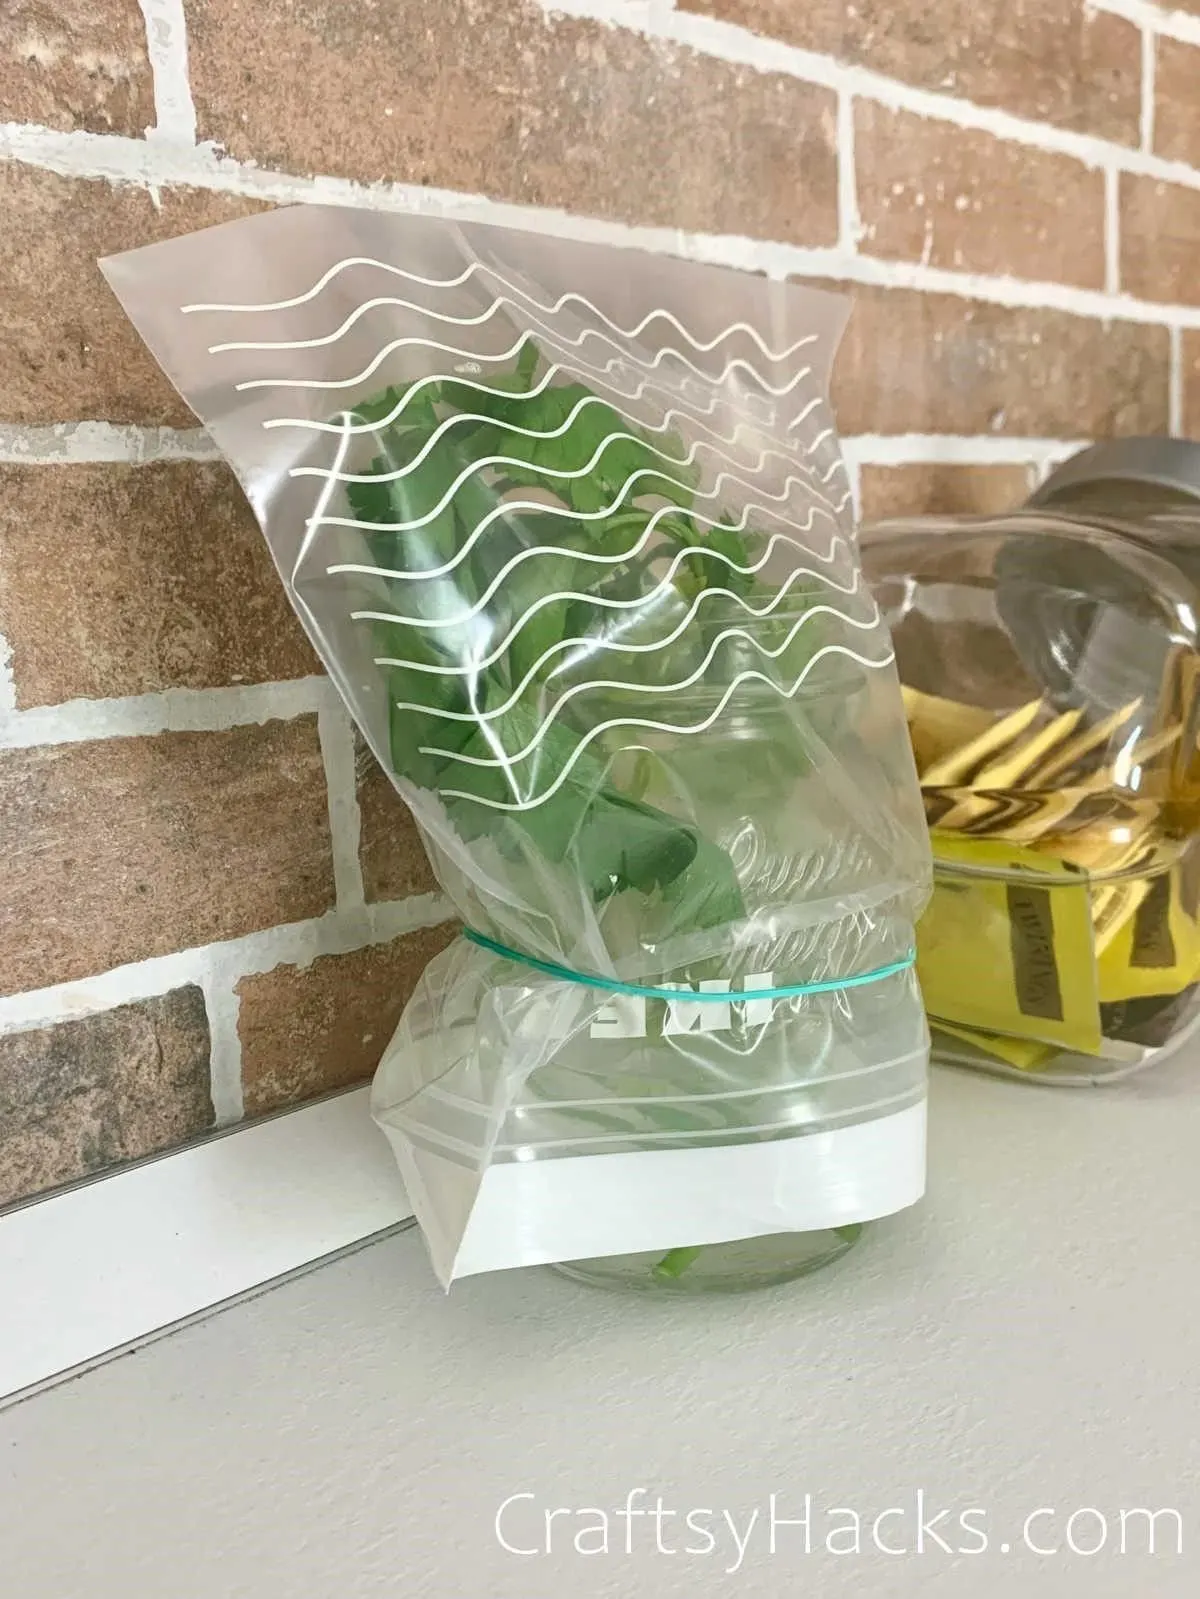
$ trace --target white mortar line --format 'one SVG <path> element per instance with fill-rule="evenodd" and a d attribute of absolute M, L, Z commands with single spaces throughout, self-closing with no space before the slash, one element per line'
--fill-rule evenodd
<path fill-rule="evenodd" d="M 217 731 L 320 711 L 330 704 L 334 691 L 326 677 L 315 676 L 291 681 L 206 689 L 178 689 L 118 699 L 78 699 L 55 705 L 34 707 L 24 710 L 9 709 L 0 715 L 0 749 L 17 749 L 111 738 L 153 735 L 169 731 Z"/>
<path fill-rule="evenodd" d="M 130 963 L 96 975 L 39 989 L 0 997 L 0 1034 L 76 1019 L 139 1000 L 155 997 L 189 984 L 233 994 L 234 985 L 244 977 L 265 973 L 282 964 L 304 967 L 320 956 L 347 953 L 411 932 L 433 927 L 455 915 L 441 894 L 425 894 L 371 908 L 366 938 L 362 937 L 362 918 L 333 911 L 323 917 L 278 927 L 211 944 Z M 227 1029 L 231 1017 L 236 1036 L 236 1013 L 229 1009 L 217 1025 Z"/>
<path fill-rule="evenodd" d="M 332 699 L 318 712 L 318 729 L 327 785 L 329 818 L 337 907 L 344 911 L 361 911 L 366 904 L 359 852 L 361 829 L 361 818 L 357 795 L 354 723 L 340 700 Z"/>
<path fill-rule="evenodd" d="M 852 500 L 854 519 L 856 525 L 862 521 L 862 474 L 860 462 L 843 451 L 843 459 Z"/>
<path fill-rule="evenodd" d="M 1087 440 L 1069 444 L 1057 444 L 1049 447 L 1043 452 L 1034 457 L 1031 463 L 1035 484 L 1041 481 L 1049 472 L 1072 456 L 1089 447 L 1095 440 Z"/>
<path fill-rule="evenodd" d="M 1158 47 L 1157 36 L 1150 27 L 1143 27 L 1141 39 L 1142 57 L 1141 148 L 1145 152 L 1153 155 L 1155 131 L 1157 63 Z"/>
<path fill-rule="evenodd" d="M 1030 488 L 1035 487 L 1054 467 L 1089 446 L 1091 440 L 1055 440 L 1039 438 L 997 438 L 993 436 L 859 436 L 841 440 L 852 481 L 860 482 L 863 467 L 901 467 L 909 465 L 988 466 L 1020 467 L 1027 471 Z"/>
<path fill-rule="evenodd" d="M 388 942 L 411 931 L 432 927 L 449 920 L 458 920 L 458 914 L 447 898 L 438 891 L 397 901 L 382 901 L 367 906 L 370 935 L 364 942 L 368 945 Z"/>
<path fill-rule="evenodd" d="M 221 459 L 218 448 L 203 430 L 120 425 L 103 422 L 84 421 L 40 426 L 0 423 L 0 463 L 32 464 L 141 463 L 156 461 L 208 461 Z"/>
<path fill-rule="evenodd" d="M 1016 308 L 1063 311 L 1076 316 L 1200 328 L 1200 307 L 1150 303 L 1060 284 L 968 273 L 854 254 L 839 248 L 814 248 L 731 235 L 696 234 L 676 229 L 644 227 L 410 185 L 364 185 L 327 177 L 299 178 L 219 160 L 203 149 L 164 153 L 148 143 L 94 135 L 0 125 L 0 155 L 60 173 L 156 187 L 191 185 L 283 203 L 325 203 L 398 212 L 443 215 L 636 249 L 756 272 L 775 277 L 839 277 L 851 283 L 938 293 Z M 1200 187 L 1200 170 L 1192 175 Z"/>
<path fill-rule="evenodd" d="M 1114 162 L 1133 170 L 1191 187 L 1200 187 L 1200 172 L 1181 162 L 1171 162 L 1100 137 L 1030 120 L 1015 113 L 905 84 L 865 67 L 854 65 L 757 34 L 740 26 L 677 10 L 664 15 L 641 11 L 634 14 L 616 0 L 538 0 L 544 11 L 628 28 L 647 37 L 693 49 L 707 56 L 767 73 L 788 76 L 878 102 L 887 107 L 982 132 L 1037 148 L 1070 155 L 1089 166 L 1102 167 Z"/>
<path fill-rule="evenodd" d="M 942 465 L 1024 465 L 1028 463 L 1062 459 L 1086 447 L 1087 440 L 1060 440 L 1037 437 L 965 436 L 909 434 L 905 435 L 855 435 L 842 438 L 841 445 L 847 461 L 857 466 Z"/>
<path fill-rule="evenodd" d="M 856 252 L 862 232 L 857 193 L 856 153 L 853 97 L 842 90 L 838 95 L 837 120 L 838 203 L 838 240 L 840 249 L 847 252 Z"/>
<path fill-rule="evenodd" d="M 196 114 L 190 88 L 187 53 L 187 35 L 183 0 L 139 0 L 146 27 L 148 54 L 153 74 L 156 126 L 146 131 L 148 140 L 194 145 L 196 137 Z"/>
<path fill-rule="evenodd" d="M 231 981 L 226 973 L 217 969 L 217 961 L 202 982 L 209 1033 L 209 1065 L 210 1087 L 216 1128 L 234 1126 L 244 1118 L 244 1108 L 241 1041 L 239 1030 L 240 998 L 236 989 L 236 977 Z"/>
<path fill-rule="evenodd" d="M 1173 326 L 1170 330 L 1170 360 L 1168 430 L 1172 436 L 1183 436 L 1185 427 L 1185 381 L 1183 340 L 1182 329 Z"/>
<path fill-rule="evenodd" d="M 1195 45 L 1200 45 L 1200 16 L 1151 3 L 1147 0 L 1089 0 L 1090 9 L 1115 15 L 1141 26 L 1146 30 Z"/>
<path fill-rule="evenodd" d="M 1113 167 L 1104 171 L 1104 224 L 1105 270 L 1104 289 L 1107 294 L 1114 296 L 1119 294 L 1121 279 L 1121 228 L 1120 205 L 1120 175 Z"/>
<path fill-rule="evenodd" d="M 4 636 L 0 633 L 0 727 L 2 727 L 5 719 L 15 713 L 16 705 L 15 688 L 12 671 L 12 651 Z"/>
<path fill-rule="evenodd" d="M 215 159 L 207 150 L 173 151 L 165 169 L 149 172 L 148 145 L 135 140 L 0 125 L 0 154 L 59 173 L 158 187 L 179 183 L 289 203 L 317 203 L 455 217 L 646 251 L 783 278 L 834 277 L 879 288 L 906 288 L 1028 310 L 1061 310 L 1077 317 L 1200 328 L 1199 305 L 1160 305 L 1066 285 L 948 270 L 908 261 L 885 261 L 835 248 L 809 248 L 744 237 L 635 225 L 499 201 L 408 184 L 356 184 L 340 177 L 293 177 Z"/>
<path fill-rule="evenodd" d="M 622 26 L 633 27 L 640 27 L 652 22 L 662 24 L 675 6 L 675 0 L 609 0 L 609 6 L 613 14 L 613 20 L 619 21 Z"/>

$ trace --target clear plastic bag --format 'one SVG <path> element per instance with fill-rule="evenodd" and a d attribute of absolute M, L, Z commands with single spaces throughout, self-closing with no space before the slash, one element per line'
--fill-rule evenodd
<path fill-rule="evenodd" d="M 109 259 L 104 272 L 151 348 L 239 473 L 299 616 L 380 761 L 413 811 L 440 883 L 479 942 L 461 941 L 431 962 L 377 1073 L 372 1109 L 395 1150 L 440 1280 L 505 1267 L 854 1225 L 912 1204 L 923 1191 L 927 1033 L 911 961 L 914 921 L 928 890 L 928 843 L 887 632 L 860 576 L 847 483 L 825 394 L 845 306 L 830 295 L 726 271 L 505 229 L 359 211 L 296 207 Z"/>

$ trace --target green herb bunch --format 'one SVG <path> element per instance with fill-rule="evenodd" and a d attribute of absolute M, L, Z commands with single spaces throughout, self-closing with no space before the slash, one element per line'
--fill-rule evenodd
<path fill-rule="evenodd" d="M 626 891 L 659 895 L 669 909 L 669 931 L 685 932 L 739 922 L 746 910 L 729 853 L 681 819 L 639 797 L 637 780 L 614 781 L 614 757 L 633 741 L 628 729 L 587 741 L 588 723 L 612 719 L 614 702 L 632 716 L 663 717 L 672 689 L 711 656 L 702 685 L 714 705 L 739 671 L 771 667 L 763 651 L 775 649 L 778 680 L 791 683 L 819 644 L 816 624 L 795 631 L 796 616 L 815 599 L 811 587 L 790 584 L 786 604 L 758 620 L 780 589 L 754 571 L 769 543 L 762 532 L 692 513 L 699 477 L 676 434 L 640 429 L 580 382 L 536 383 L 541 352 L 528 340 L 513 370 L 480 384 L 444 379 L 391 388 L 356 406 L 350 420 L 373 427 L 377 453 L 346 491 L 375 567 L 374 643 L 388 684 L 391 758 L 397 775 L 441 795 L 461 835 L 531 843 L 548 862 L 569 864 L 595 904 Z M 607 690 L 602 713 L 584 688 L 550 719 L 545 713 L 575 672 L 581 680 L 663 684 L 664 695 Z M 758 648 L 720 634 L 732 626 L 751 632 Z"/>

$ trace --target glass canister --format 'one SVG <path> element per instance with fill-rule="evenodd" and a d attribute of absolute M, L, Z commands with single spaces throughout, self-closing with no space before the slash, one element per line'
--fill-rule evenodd
<path fill-rule="evenodd" d="M 788 972 L 819 985 L 830 973 L 862 966 L 864 946 L 898 969 L 882 982 L 706 1010 L 682 997 L 679 1005 L 615 1000 L 591 1031 L 530 1077 L 521 1125 L 529 1132 L 528 1158 L 539 1158 L 538 1138 L 554 1132 L 555 1105 L 589 1103 L 616 1148 L 704 1149 L 714 1138 L 747 1144 L 780 1137 L 789 1127 L 836 1128 L 864 1110 L 877 1116 L 913 1103 L 923 1091 L 928 1038 L 915 983 L 903 957 L 911 950 L 913 897 L 887 870 L 902 835 L 874 838 L 854 814 L 848 793 L 829 795 L 823 751 L 833 742 L 841 752 L 851 790 L 888 759 L 872 738 L 880 710 L 880 685 L 856 663 L 836 656 L 822 660 L 801 692 L 787 701 L 750 681 L 725 708 L 726 761 L 738 771 L 736 804 L 726 803 L 712 841 L 729 855 L 746 899 L 757 907 L 732 968 L 727 955 L 709 956 L 655 977 L 656 983 L 679 988 L 752 990 L 764 980 L 751 974 Z M 691 1246 L 557 1263 L 556 1271 L 597 1286 L 682 1295 L 762 1289 L 798 1279 L 840 1258 L 861 1237 L 865 1223 L 855 1222 Z M 726 794 L 728 769 L 692 737 L 647 730 L 634 750 L 614 741 L 612 770 L 640 800 L 653 806 L 677 805 L 682 792 L 692 814 L 712 815 L 718 790 Z M 722 691 L 702 683 L 678 698 L 678 716 L 686 726 L 711 719 Z M 623 702 L 617 694 L 597 707 L 603 721 L 615 721 Z M 620 1092 L 604 1108 L 596 1093 L 604 1082 Z M 898 768 L 888 779 L 899 787 L 908 774 Z M 787 615 L 775 622 L 786 637 Z"/>
<path fill-rule="evenodd" d="M 935 860 L 935 890 L 918 932 L 918 967 L 933 1033 L 935 1059 L 1064 1084 L 1109 1081 L 1156 1061 L 1200 1022 L 1200 651 L 1200 445 L 1136 439 L 1083 452 L 1050 477 L 1027 507 L 984 519 L 918 518 L 876 525 L 862 533 L 864 568 L 893 636 Z"/>

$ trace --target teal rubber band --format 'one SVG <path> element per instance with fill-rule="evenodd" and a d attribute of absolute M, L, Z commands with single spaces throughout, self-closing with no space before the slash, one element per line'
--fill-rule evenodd
<path fill-rule="evenodd" d="M 903 958 L 863 973 L 837 979 L 745 991 L 701 992 L 691 990 L 645 986 L 614 979 L 584 974 L 511 948 L 472 929 L 465 929 L 463 936 L 472 943 L 492 953 L 559 979 L 617 994 L 664 1000 L 668 1002 L 717 1002 L 727 1004 L 733 999 L 779 999 L 835 992 L 869 985 L 910 969 L 915 965 L 915 950 Z"/>

